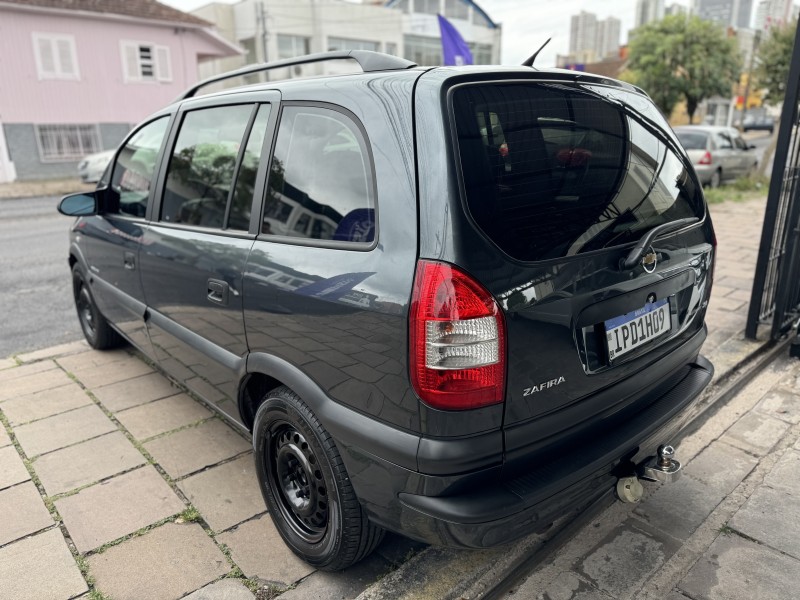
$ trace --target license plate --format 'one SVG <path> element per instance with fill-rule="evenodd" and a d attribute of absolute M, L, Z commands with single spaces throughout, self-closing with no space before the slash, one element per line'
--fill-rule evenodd
<path fill-rule="evenodd" d="M 609 360 L 613 360 L 635 349 L 668 332 L 671 327 L 671 323 L 668 299 L 663 299 L 654 303 L 648 303 L 644 307 L 623 315 L 605 321 L 605 325 L 609 356 Z"/>

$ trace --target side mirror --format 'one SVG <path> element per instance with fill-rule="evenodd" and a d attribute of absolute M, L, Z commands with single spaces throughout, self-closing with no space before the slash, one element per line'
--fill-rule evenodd
<path fill-rule="evenodd" d="M 77 217 L 94 215 L 98 213 L 98 204 L 95 192 L 81 193 L 68 195 L 62 198 L 58 206 L 58 211 L 62 214 L 68 216 L 73 216 Z"/>

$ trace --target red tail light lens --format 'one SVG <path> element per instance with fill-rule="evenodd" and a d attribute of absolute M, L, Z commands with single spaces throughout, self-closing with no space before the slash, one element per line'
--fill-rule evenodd
<path fill-rule="evenodd" d="M 706 151 L 704 155 L 702 157 L 698 162 L 698 164 L 704 165 L 708 165 L 712 164 L 712 156 L 710 152 Z"/>
<path fill-rule="evenodd" d="M 420 260 L 417 266 L 409 320 L 410 340 L 410 368 L 413 387 L 421 399 L 432 407 L 447 410 L 463 410 L 501 403 L 504 397 L 505 362 L 505 325 L 501 310 L 490 293 L 472 278 L 455 267 L 445 263 Z"/>

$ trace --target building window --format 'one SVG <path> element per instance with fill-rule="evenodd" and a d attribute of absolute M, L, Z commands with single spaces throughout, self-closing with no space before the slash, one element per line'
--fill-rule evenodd
<path fill-rule="evenodd" d="M 74 36 L 42 33 L 33 33 L 33 39 L 34 51 L 39 79 L 56 79 L 79 80 L 79 73 Z"/>
<path fill-rule="evenodd" d="M 98 152 L 102 149 L 100 139 L 98 127 L 94 125 L 47 124 L 35 126 L 40 158 L 42 162 L 78 161 L 85 155 Z"/>
<path fill-rule="evenodd" d="M 356 50 L 365 50 L 378 52 L 379 48 L 379 44 L 375 42 L 353 39 L 329 37 L 328 40 L 328 50 L 331 51 Z"/>
<path fill-rule="evenodd" d="M 409 0 L 400 0 L 394 4 L 393 8 L 396 8 L 400 10 L 404 13 L 409 13 Z"/>
<path fill-rule="evenodd" d="M 473 57 L 473 63 L 477 65 L 487 65 L 492 64 L 492 46 L 488 44 L 470 43 L 468 45 Z"/>
<path fill-rule="evenodd" d="M 413 8 L 416 13 L 434 14 L 439 14 L 441 11 L 441 5 L 440 0 L 414 0 Z"/>
<path fill-rule="evenodd" d="M 432 66 L 441 65 L 443 60 L 441 42 L 439 38 L 408 35 L 404 37 L 404 57 L 421 66 Z"/>
<path fill-rule="evenodd" d="M 168 82 L 172 80 L 170 52 L 168 47 L 138 42 L 122 41 L 121 45 L 124 79 L 127 82 L 156 81 Z"/>
<path fill-rule="evenodd" d="M 477 9 L 473 7 L 472 14 L 472 23 L 478 26 L 489 27 L 490 24 L 486 17 Z"/>
<path fill-rule="evenodd" d="M 391 55 L 396 56 L 398 55 L 398 51 L 397 44 L 393 42 L 386 42 L 385 45 L 385 53 Z"/>
<path fill-rule="evenodd" d="M 468 20 L 469 16 L 469 8 L 465 0 L 445 0 L 445 15 L 447 18 Z"/>
<path fill-rule="evenodd" d="M 309 38 L 300 36 L 286 35 L 277 34 L 278 56 L 279 59 L 287 59 L 305 55 L 310 53 L 310 42 Z"/>

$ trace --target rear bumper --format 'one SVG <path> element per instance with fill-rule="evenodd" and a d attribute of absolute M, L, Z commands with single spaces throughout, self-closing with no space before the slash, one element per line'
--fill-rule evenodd
<path fill-rule="evenodd" d="M 463 493 L 444 496 L 432 496 L 404 491 L 398 494 L 399 504 L 391 517 L 377 515 L 376 521 L 417 539 L 431 543 L 457 547 L 482 548 L 503 544 L 545 527 L 554 520 L 574 510 L 579 510 L 612 490 L 619 475 L 631 473 L 637 465 L 656 452 L 658 445 L 669 442 L 686 424 L 690 407 L 697 401 L 713 375 L 713 365 L 702 357 L 698 357 L 692 362 L 684 366 L 643 410 L 606 429 L 599 429 L 603 434 L 585 438 L 587 443 L 578 446 L 574 444 L 557 454 L 529 465 L 523 474 L 506 481 L 495 479 L 480 486 L 472 486 Z"/>

